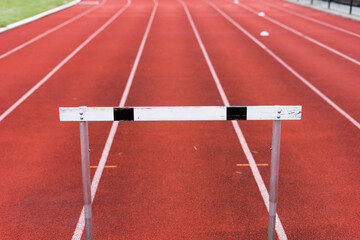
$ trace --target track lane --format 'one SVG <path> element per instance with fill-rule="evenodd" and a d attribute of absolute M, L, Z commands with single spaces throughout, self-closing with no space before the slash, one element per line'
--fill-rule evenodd
<path fill-rule="evenodd" d="M 355 120 L 354 124 L 359 126 L 360 114 L 357 110 L 359 107 L 360 98 L 356 90 L 360 88 L 358 78 L 359 67 L 323 49 L 315 47 L 313 44 L 300 38 L 295 35 L 258 17 L 244 10 L 239 12 L 239 9 L 234 10 L 233 6 L 227 2 L 218 1 L 214 1 L 222 10 L 238 24 L 254 36 L 266 47 L 280 58 L 305 79 L 317 88 L 321 92 L 342 109 Z M 259 34 L 263 29 L 267 29 L 272 34 L 268 37 L 260 37 Z M 311 55 L 311 61 L 308 60 Z"/>
<path fill-rule="evenodd" d="M 91 105 L 113 106 L 119 101 L 119 96 L 125 87 L 125 83 L 138 47 L 150 13 L 152 5 L 145 1 L 137 1 L 125 13 L 116 20 L 86 48 L 77 55 L 48 82 L 10 115 L 0 125 L 2 153 L 0 160 L 3 167 L 0 172 L 8 178 L 0 183 L 2 194 L 0 200 L 0 234 L 2 239 L 68 239 L 72 236 L 82 204 L 81 177 L 79 154 L 78 125 L 58 123 L 58 106 Z M 92 151 L 92 163 L 96 165 L 109 130 L 109 124 L 95 124 L 90 126 L 90 135 Z"/>
<path fill-rule="evenodd" d="M 191 12 L 220 79 L 224 79 L 223 86 L 232 105 L 260 105 L 264 103 L 269 104 L 303 104 L 303 119 L 299 122 L 283 122 L 280 168 L 279 197 L 278 213 L 283 223 L 289 239 L 309 238 L 324 239 L 356 239 L 357 235 L 356 226 L 358 222 L 356 215 L 359 209 L 356 203 L 360 197 L 357 190 L 359 186 L 357 169 L 359 165 L 358 161 L 360 154 L 358 142 L 360 137 L 352 125 L 339 115 L 328 105 L 297 81 L 295 77 L 280 65 L 264 51 L 254 44 L 218 14 L 207 7 L 206 3 L 187 1 Z M 240 122 L 242 128 L 251 150 L 256 152 L 255 159 L 266 159 L 271 154 L 261 146 L 270 146 L 270 140 L 266 137 L 271 135 L 271 131 L 265 129 L 269 123 L 261 122 Z M 266 185 L 270 175 L 267 169 L 259 168 Z M 220 42 L 218 36 L 222 36 Z"/>
<path fill-rule="evenodd" d="M 204 239 L 234 239 L 250 237 L 257 239 L 265 237 L 267 228 L 267 212 L 249 169 L 244 169 L 243 173 L 237 173 L 236 163 L 247 163 L 230 122 L 155 122 L 131 123 L 121 122 L 112 147 L 107 164 L 119 166 L 104 171 L 96 199 L 93 204 L 94 226 L 94 237 L 116 239 L 162 239 L 195 238 Z M 177 2 L 162 0 L 159 4 L 159 8 L 127 101 L 128 106 L 222 105 L 221 99 L 200 49 L 181 5 Z"/>
<path fill-rule="evenodd" d="M 239 125 L 236 121 L 232 121 L 232 124 L 237 135 L 240 144 L 244 152 L 249 163 L 250 168 L 252 172 L 263 200 L 269 213 L 270 218 L 271 207 L 269 203 L 269 193 L 266 189 L 265 185 L 261 176 L 255 160 L 249 148 Z M 213 65 L 201 38 L 198 32 L 196 25 L 193 20 L 186 3 L 180 0 L 180 1 L 183 6 L 186 13 L 188 19 L 191 25 L 198 42 L 213 78 L 214 82 L 216 83 L 217 89 L 220 95 L 221 95 L 222 101 L 225 106 L 230 106 L 230 103 L 223 88 L 220 80 Z M 268 238 L 274 238 L 276 234 L 280 240 L 287 240 L 287 237 L 282 225 L 281 221 L 276 211 L 276 202 L 275 204 L 275 212 L 273 215 L 275 218 L 274 229 L 268 229 Z M 270 221 L 269 226 L 270 228 Z"/>
<path fill-rule="evenodd" d="M 124 107 L 126 101 L 134 79 L 135 74 L 141 58 L 142 54 L 144 48 L 156 13 L 158 6 L 158 1 L 154 0 L 154 5 L 142 39 L 132 67 L 118 106 L 120 107 Z M 118 122 L 113 122 L 102 153 L 99 162 L 97 166 L 91 166 L 90 168 L 94 167 L 96 170 L 93 178 L 91 182 L 91 187 L 90 191 L 91 195 L 91 203 L 93 202 L 101 179 L 101 177 L 105 167 L 107 160 L 118 126 Z M 83 206 L 80 216 L 73 235 L 72 240 L 80 239 L 86 226 L 85 219 L 85 206 Z M 86 237 L 90 234 L 92 237 L 93 233 L 86 232 L 85 235 Z M 111 166 L 112 168 L 117 166 Z"/>
<path fill-rule="evenodd" d="M 74 23 L 63 28 L 36 42 L 24 49 L 0 61 L 0 79 L 3 79 L 0 83 L 0 94 L 1 98 L 0 111 L 1 112 L 0 121 L 5 117 L 34 91 L 46 81 L 71 58 L 76 54 L 94 38 L 111 22 L 115 15 L 120 13 L 128 7 L 127 1 L 116 1 L 108 0 L 107 4 L 102 6 L 94 12 L 86 16 Z M 58 42 L 61 37 L 61 43 Z"/>

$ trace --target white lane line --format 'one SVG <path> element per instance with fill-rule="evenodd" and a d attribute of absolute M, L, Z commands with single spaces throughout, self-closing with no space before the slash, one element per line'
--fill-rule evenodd
<path fill-rule="evenodd" d="M 287 9 L 279 7 L 275 5 L 262 1 L 261 3 L 272 7 L 284 12 L 300 17 L 313 22 L 320 24 L 333 29 L 343 32 L 356 37 L 360 38 L 360 34 L 355 33 L 351 31 L 347 30 L 337 26 L 327 23 L 311 17 Z"/>
<path fill-rule="evenodd" d="M 266 15 L 262 17 L 271 22 L 295 34 L 329 51 L 350 61 L 360 66 L 360 61 L 358 61 L 326 45 L 292 28 Z M 243 4 L 238 3 L 237 5 L 257 15 L 258 15 L 258 12 L 251 8 Z"/>
<path fill-rule="evenodd" d="M 83 48 L 91 41 L 109 25 L 121 14 L 128 8 L 131 2 L 131 0 L 127 0 L 127 4 L 125 5 L 118 11 L 104 24 L 96 31 L 81 44 L 72 52 L 64 59 L 53 69 L 41 80 L 35 85 L 19 99 L 9 108 L 3 113 L 0 116 L 0 122 L 5 118 L 30 96 L 48 80 L 62 67 L 73 57 Z"/>
<path fill-rule="evenodd" d="M 100 5 L 93 7 L 82 13 L 60 24 L 53 28 L 48 30 L 20 45 L 5 53 L 1 55 L 0 56 L 0 60 L 18 51 L 23 48 L 40 39 L 48 35 L 53 32 L 54 32 L 63 27 L 71 23 L 84 16 L 93 11 L 97 8 L 104 4 L 105 4 L 106 0 L 104 0 Z"/>
<path fill-rule="evenodd" d="M 252 172 L 266 207 L 269 212 L 269 194 L 267 190 L 258 168 L 250 150 L 243 134 L 237 121 L 232 121 L 232 124 L 237 135 L 239 141 L 243 149 L 245 155 L 249 163 Z M 183 6 L 194 33 L 199 44 L 203 54 L 216 85 L 225 106 L 231 106 L 228 100 L 224 90 L 222 86 L 208 54 L 195 25 L 192 18 L 190 13 L 186 5 L 182 0 L 178 0 Z M 287 237 L 279 217 L 276 213 L 276 232 L 280 240 L 287 240 Z"/>
<path fill-rule="evenodd" d="M 215 5 L 213 3 L 206 1 L 212 7 L 226 19 L 253 41 L 270 55 L 294 75 L 302 82 L 331 106 L 342 115 L 347 119 L 356 127 L 360 130 L 360 123 L 358 122 L 347 113 L 324 94 L 319 90 L 303 77 L 292 68 L 279 57 L 252 35 L 248 32 L 235 21 Z"/>
<path fill-rule="evenodd" d="M 136 72 L 143 50 L 155 16 L 158 5 L 157 0 L 153 0 L 154 2 L 154 6 L 141 43 L 135 60 L 132 68 L 119 104 L 119 107 L 124 107 Z M 115 121 L 112 125 L 103 151 L 96 171 L 92 181 L 91 187 L 92 201 L 93 202 L 104 168 L 112 145 L 118 126 L 119 122 Z M 83 207 L 72 238 L 72 240 L 80 240 L 85 226 L 84 209 Z"/>
<path fill-rule="evenodd" d="M 30 17 L 19 21 L 8 25 L 4 27 L 0 28 L 0 33 L 10 30 L 28 23 L 32 22 L 49 15 L 60 11 L 70 7 L 77 4 L 81 2 L 81 0 L 75 0 L 71 2 L 54 8 L 49 10 Z"/>

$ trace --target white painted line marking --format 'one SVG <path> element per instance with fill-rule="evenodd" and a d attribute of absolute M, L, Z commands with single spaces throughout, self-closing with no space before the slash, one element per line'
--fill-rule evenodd
<path fill-rule="evenodd" d="M 280 58 L 257 39 L 248 32 L 230 17 L 216 6 L 217 5 L 212 4 L 214 3 L 206 2 L 211 6 L 238 29 L 242 32 L 253 41 L 270 55 L 282 65 L 287 69 L 301 81 L 331 106 L 348 120 L 359 129 L 360 129 L 360 123 L 358 122 L 342 109 L 319 90 L 303 77 L 293 69 Z"/>
<path fill-rule="evenodd" d="M 74 1 L 49 10 L 36 15 L 19 21 L 8 25 L 4 27 L 0 28 L 0 33 L 7 31 L 31 22 L 59 11 L 63 10 L 79 3 L 82 0 L 74 0 Z"/>
<path fill-rule="evenodd" d="M 231 121 L 240 143 L 242 147 L 250 166 L 252 172 L 264 202 L 268 211 L 269 211 L 269 194 L 263 181 L 255 161 L 250 151 L 244 136 L 239 126 L 237 121 Z M 202 41 L 195 25 L 188 9 L 186 5 L 182 0 L 178 0 L 183 6 L 196 37 L 209 68 L 217 87 L 223 102 L 225 106 L 230 106 L 229 102 L 222 86 L 215 70 L 209 57 L 205 47 Z M 287 237 L 281 222 L 277 213 L 276 216 L 276 232 L 280 240 L 287 240 Z"/>
<path fill-rule="evenodd" d="M 356 37 L 360 38 L 360 34 L 355 33 L 337 26 L 324 22 L 308 16 L 286 9 L 278 7 L 275 5 L 262 1 L 262 3 L 263 3 L 277 9 L 282 11 L 308 20 L 314 22 L 328 27 L 334 29 L 348 34 Z"/>
<path fill-rule="evenodd" d="M 64 59 L 53 69 L 41 80 L 35 85 L 19 99 L 8 109 L 3 113 L 0 116 L 0 122 L 6 117 L 23 102 L 30 96 L 39 88 L 49 79 L 62 67 L 74 56 L 92 40 L 100 33 L 109 25 L 123 12 L 127 9 L 130 4 L 130 0 L 128 0 L 126 5 L 125 5 L 118 11 L 104 24 L 88 38 Z"/>
<path fill-rule="evenodd" d="M 145 32 L 141 43 L 135 60 L 132 68 L 125 88 L 121 99 L 118 107 L 124 107 L 126 101 L 137 69 L 144 47 L 149 33 L 151 28 L 152 24 L 158 5 L 157 0 L 153 0 L 154 2 L 154 6 Z M 119 122 L 113 122 L 101 157 L 99 162 L 98 167 L 93 178 L 91 187 L 92 201 L 93 202 L 101 177 L 105 165 L 117 130 Z M 85 226 L 84 208 L 83 207 L 72 238 L 72 240 L 80 240 Z"/>
<path fill-rule="evenodd" d="M 53 32 L 54 32 L 63 27 L 71 23 L 84 16 L 93 11 L 100 6 L 101 5 L 91 8 L 84 12 L 62 23 L 53 28 L 48 30 L 41 34 L 18 46 L 7 52 L 1 55 L 0 54 L 0 59 L 2 59 L 10 55 L 23 48 L 40 39 L 48 35 Z M 105 0 L 100 4 L 102 5 L 107 1 Z"/>
<path fill-rule="evenodd" d="M 289 31 L 313 43 L 331 52 L 348 60 L 360 66 L 360 61 L 357 61 L 357 60 L 350 57 L 332 48 L 327 45 L 320 42 L 298 31 L 268 16 L 264 16 L 265 19 Z M 239 3 L 238 5 L 243 8 L 255 14 L 257 14 L 257 12 L 251 8 L 245 5 Z"/>

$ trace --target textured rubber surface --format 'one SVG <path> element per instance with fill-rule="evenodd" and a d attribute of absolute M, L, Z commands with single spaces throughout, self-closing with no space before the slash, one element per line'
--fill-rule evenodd
<path fill-rule="evenodd" d="M 245 156 L 230 122 L 120 122 L 100 183 L 93 205 L 94 239 L 265 239 L 267 234 L 267 211 Z M 124 89 L 152 10 L 155 3 L 145 0 L 133 0 L 129 8 L 78 53 L 43 85 L 0 123 L 0 239 L 71 239 L 82 208 L 79 126 L 75 123 L 60 123 L 58 113 L 59 106 L 117 106 Z M 303 105 L 302 121 L 284 121 L 282 125 L 278 212 L 288 239 L 358 239 L 360 187 L 359 177 L 360 141 L 359 129 L 336 111 L 266 52 L 236 28 L 205 1 L 185 0 L 208 53 L 231 105 L 236 106 L 267 105 Z M 159 5 L 125 106 L 216 106 L 223 104 L 213 79 L 183 8 L 177 0 L 158 0 Z M 360 121 L 359 81 L 360 71 L 358 66 L 228 1 L 212 0 L 214 4 L 231 17 L 353 117 L 356 121 Z M 81 18 L 0 61 L 0 112 L 2 113 L 80 44 L 127 3 L 122 0 L 108 0 L 105 4 Z M 359 39 L 288 14 L 257 1 L 239 1 L 320 41 L 359 60 Z M 94 6 L 78 5 L 0 35 L 0 52 L 5 52 L 48 29 Z M 239 123 L 265 183 L 268 187 L 272 122 L 246 121 Z M 266 0 L 272 4 L 276 4 L 349 30 L 359 33 L 359 23 L 277 0 Z M 97 166 L 112 123 L 89 123 L 91 166 Z M 260 37 L 260 31 L 269 31 L 269 37 Z"/>

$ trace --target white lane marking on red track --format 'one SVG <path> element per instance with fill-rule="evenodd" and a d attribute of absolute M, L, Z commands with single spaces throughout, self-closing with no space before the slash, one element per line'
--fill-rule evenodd
<path fill-rule="evenodd" d="M 360 61 L 358 61 L 332 48 L 327 45 L 316 40 L 292 28 L 266 15 L 262 17 L 271 22 L 295 34 L 319 46 L 326 49 L 331 52 L 348 60 L 360 66 Z M 238 3 L 237 5 L 257 15 L 258 15 L 258 12 L 251 8 L 243 4 Z"/>
<path fill-rule="evenodd" d="M 105 4 L 106 0 L 104 0 L 100 5 L 93 7 L 82 13 L 60 24 L 53 28 L 46 31 L 24 43 L 1 55 L 0 56 L 0 60 L 18 51 L 23 48 L 40 39 L 48 35 L 53 32 L 54 32 L 67 25 L 86 15 L 102 5 Z"/>
<path fill-rule="evenodd" d="M 3 113 L 0 116 L 0 122 L 6 117 L 13 111 L 23 102 L 29 97 L 48 80 L 62 67 L 73 57 L 92 40 L 100 33 L 109 25 L 123 12 L 127 9 L 130 4 L 130 0 L 128 0 L 126 5 L 125 5 L 118 11 L 104 24 L 88 38 L 64 59 L 53 69 L 41 80 L 35 85 L 19 99 L 8 109 Z"/>
<path fill-rule="evenodd" d="M 132 68 L 125 88 L 121 99 L 118 107 L 124 107 L 136 72 L 143 50 L 149 33 L 151 28 L 152 24 L 158 5 L 157 0 L 153 0 L 154 2 L 154 6 L 146 29 L 141 43 L 135 60 Z M 100 180 L 108 157 L 118 126 L 119 122 L 115 121 L 112 125 L 103 151 L 96 171 L 92 181 L 91 190 L 92 198 L 92 202 L 93 202 Z M 80 240 L 85 226 L 84 209 L 83 207 L 72 238 L 72 240 Z"/>
<path fill-rule="evenodd" d="M 237 121 L 231 121 L 240 143 L 243 149 L 245 155 L 250 165 L 250 167 L 262 197 L 268 211 L 269 211 L 269 194 L 267 190 L 258 168 L 246 141 L 246 140 Z M 208 54 L 199 34 L 188 9 L 186 5 L 182 0 L 178 0 L 183 6 L 189 21 L 194 32 L 210 71 L 215 82 L 223 102 L 225 106 L 230 106 L 229 102 L 222 86 Z M 287 237 L 279 217 L 276 213 L 276 232 L 280 240 L 287 240 Z"/>
<path fill-rule="evenodd" d="M 331 100 L 324 94 L 298 73 L 280 58 L 257 39 L 242 27 L 230 17 L 216 6 L 217 5 L 212 4 L 214 3 L 206 2 L 211 6 L 217 11 L 226 19 L 247 36 L 270 55 L 274 58 L 282 65 L 287 69 L 301 81 L 331 106 L 348 120 L 359 129 L 360 129 L 360 123 L 358 122 Z"/>
<path fill-rule="evenodd" d="M 356 37 L 360 38 L 360 34 L 358 34 L 348 30 L 342 28 L 325 22 L 319 20 L 293 11 L 279 7 L 275 5 L 262 1 L 262 3 L 268 5 L 281 11 L 286 12 L 293 15 L 303 18 L 316 23 L 323 25 L 336 30 L 343 32 Z"/>

